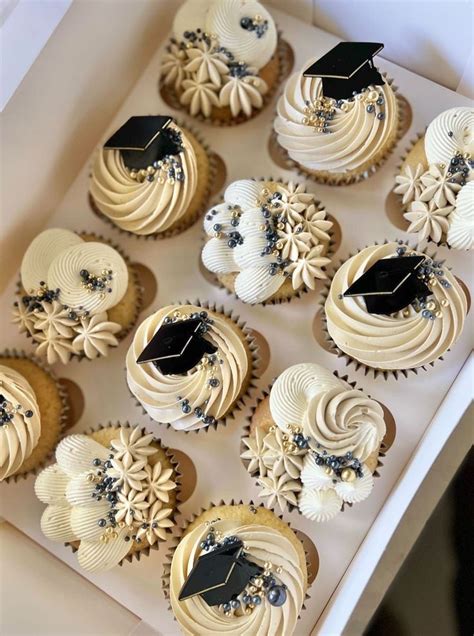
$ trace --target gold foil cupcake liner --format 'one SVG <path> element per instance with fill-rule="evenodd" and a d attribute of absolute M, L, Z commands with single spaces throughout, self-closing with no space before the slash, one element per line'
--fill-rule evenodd
<path fill-rule="evenodd" d="M 273 508 L 268 508 L 261 503 L 256 504 L 252 500 L 245 502 L 241 499 L 232 499 L 228 501 L 221 499 L 218 503 L 210 502 L 207 507 L 200 506 L 199 512 L 193 514 L 183 521 L 182 525 L 179 526 L 170 543 L 163 566 L 162 579 L 162 589 L 166 600 L 168 600 L 168 609 L 172 612 L 170 600 L 170 581 L 172 562 L 175 551 L 189 526 L 199 518 L 203 514 L 216 507 L 225 506 L 248 505 L 250 512 L 256 512 L 260 509 L 265 509 L 269 510 L 274 514 L 276 518 L 284 522 L 295 534 L 303 544 L 304 551 L 305 555 L 308 580 L 308 588 L 305 594 L 305 597 L 298 620 L 302 611 L 306 609 L 304 602 L 310 598 L 309 592 L 309 588 L 316 578 L 319 570 L 319 554 L 316 547 L 312 541 L 312 548 L 311 553 L 306 548 L 301 537 L 298 530 L 292 527 L 291 523 L 285 520 L 282 515 L 278 515 Z M 304 535 L 307 540 L 309 538 Z"/>
<path fill-rule="evenodd" d="M 140 235 L 119 227 L 115 222 L 102 212 L 98 208 L 89 190 L 88 193 L 88 202 L 91 209 L 95 215 L 108 225 L 121 234 L 131 237 L 137 240 L 142 240 L 147 241 L 171 238 L 182 233 L 194 225 L 197 221 L 205 212 L 207 208 L 211 197 L 213 193 L 213 185 L 216 181 L 221 182 L 225 181 L 225 164 L 222 158 L 217 153 L 212 150 L 199 131 L 191 125 L 183 121 L 175 120 L 177 126 L 185 131 L 189 131 L 196 139 L 203 149 L 206 154 L 209 164 L 209 171 L 208 180 L 202 203 L 191 215 L 184 214 L 184 220 L 180 221 L 173 227 L 163 232 L 157 232 L 145 235 Z M 221 176 L 224 171 L 224 177 Z"/>
<path fill-rule="evenodd" d="M 325 185 L 341 186 L 350 185 L 364 181 L 378 171 L 388 158 L 411 125 L 411 108 L 407 99 L 398 92 L 398 87 L 392 86 L 396 96 L 398 111 L 398 120 L 396 129 L 392 137 L 378 155 L 360 169 L 355 170 L 348 173 L 332 173 L 328 171 L 311 171 L 289 157 L 288 152 L 278 143 L 276 131 L 272 130 L 268 144 L 269 155 L 279 167 L 296 172 L 301 177 Z M 393 85 L 393 80 L 385 73 L 381 73 L 387 83 Z"/>
<path fill-rule="evenodd" d="M 274 296 L 259 303 L 255 306 L 271 306 L 289 303 L 295 299 L 299 299 L 307 293 L 319 293 L 324 286 L 325 279 L 315 279 L 316 286 L 314 290 L 309 288 L 305 283 L 295 291 L 292 287 L 284 296 L 279 296 L 281 288 Z M 326 210 L 327 219 L 333 223 L 333 227 L 328 232 L 330 238 L 325 255 L 328 258 L 332 259 L 340 247 L 342 242 L 342 231 L 341 226 L 335 217 L 327 212 L 327 209 L 319 199 L 315 199 L 314 203 L 319 211 Z M 201 237 L 201 241 L 202 245 L 199 258 L 199 265 L 200 271 L 204 278 L 211 284 L 225 291 L 228 295 L 233 297 L 240 302 L 242 302 L 240 298 L 226 285 L 219 279 L 218 275 L 206 268 L 202 261 L 201 255 L 203 247 L 209 239 L 204 230 L 202 230 Z M 253 177 L 253 180 L 262 182 L 271 181 L 288 185 L 288 181 L 281 177 Z M 217 203 L 221 203 L 225 200 L 221 197 Z M 234 281 L 237 276 L 239 272 L 235 272 L 234 277 Z M 327 271 L 324 266 L 322 271 Z"/>
<path fill-rule="evenodd" d="M 393 444 L 396 436 L 396 425 L 395 420 L 392 414 L 384 404 L 375 400 L 382 408 L 384 412 L 384 419 L 386 426 L 386 432 L 380 446 L 378 454 L 376 466 L 372 474 L 375 479 L 381 476 L 379 470 L 384 465 L 382 461 Z M 253 429 L 253 419 L 258 408 L 270 395 L 275 379 L 269 385 L 260 395 L 251 409 L 250 415 L 246 419 L 247 423 L 244 427 L 240 440 L 240 448 L 239 455 L 246 450 L 243 439 L 251 436 Z M 348 375 L 340 375 L 336 369 L 333 373 L 334 376 L 350 385 L 352 389 L 356 389 L 373 400 L 369 394 L 364 394 L 363 389 L 358 386 L 356 381 L 351 381 Z M 259 475 L 257 470 L 251 473 L 247 470 L 250 462 L 241 458 L 241 463 L 257 488 L 261 488 L 259 484 Z M 297 514 L 303 516 L 297 507 L 286 501 L 286 509 L 290 513 L 296 510 Z M 346 507 L 352 507 L 353 503 L 343 502 L 341 510 L 343 513 Z M 261 505 L 265 505 L 264 501 Z"/>
<path fill-rule="evenodd" d="M 189 430 L 177 431 L 181 434 L 188 434 L 204 432 L 207 433 L 211 429 L 215 430 L 221 426 L 226 426 L 230 420 L 234 420 L 236 416 L 244 407 L 256 388 L 260 363 L 260 359 L 257 342 L 251 328 L 231 309 L 226 309 L 222 306 L 212 302 L 197 299 L 193 301 L 188 300 L 173 302 L 168 305 L 172 306 L 193 305 L 212 312 L 219 314 L 232 321 L 239 329 L 242 332 L 247 350 L 250 355 L 250 367 L 248 375 L 241 393 L 235 403 L 227 413 L 213 424 L 196 429 Z M 141 411 L 154 425 L 165 426 L 166 428 L 175 430 L 171 423 L 154 420 L 147 412 L 141 403 L 128 388 L 131 397 L 137 406 Z"/>
<path fill-rule="evenodd" d="M 176 525 L 171 528 L 166 540 L 159 540 L 151 546 L 145 538 L 142 546 L 138 547 L 135 543 L 131 544 L 131 550 L 118 564 L 121 568 L 126 562 L 131 563 L 135 560 L 139 562 L 142 556 L 148 557 L 152 551 L 156 551 L 160 548 L 160 544 L 167 542 L 173 536 L 172 533 L 177 528 L 176 521 L 180 514 L 179 509 L 182 503 L 181 498 L 181 474 L 179 470 L 179 463 L 175 458 L 171 450 L 161 442 L 160 438 L 154 438 L 153 442 L 159 445 L 160 449 L 165 452 L 166 457 L 170 460 L 174 470 L 174 480 L 177 484 L 175 510 L 172 519 Z M 127 421 L 123 424 L 118 422 L 110 422 L 106 425 L 99 424 L 96 428 L 92 427 L 87 431 L 81 433 L 89 436 L 92 433 L 110 428 L 132 428 L 131 424 Z M 80 544 L 80 540 L 73 542 L 68 542 L 64 543 L 64 547 L 69 547 L 74 554 L 78 551 Z M 146 428 L 142 426 L 141 430 L 142 434 L 147 434 Z"/>
<path fill-rule="evenodd" d="M 25 479 L 30 475 L 36 476 L 49 462 L 54 454 L 56 445 L 64 435 L 65 430 L 69 427 L 70 397 L 65 387 L 61 381 L 41 359 L 33 354 L 29 354 L 15 349 L 7 349 L 0 352 L 0 358 L 10 358 L 20 360 L 28 360 L 32 362 L 54 382 L 61 402 L 60 425 L 60 432 L 54 445 L 44 458 L 33 468 L 25 472 L 18 472 L 4 479 L 1 483 L 15 483 L 21 479 Z"/>
<path fill-rule="evenodd" d="M 186 108 L 181 104 L 180 99 L 173 87 L 165 85 L 160 74 L 158 81 L 158 92 L 166 105 L 172 108 L 186 113 L 187 115 L 200 122 L 218 127 L 233 127 L 250 121 L 257 116 L 266 108 L 277 92 L 282 83 L 290 74 L 294 65 L 294 52 L 291 45 L 287 41 L 283 39 L 281 32 L 278 32 L 278 36 L 277 47 L 275 52 L 278 62 L 278 73 L 277 78 L 266 94 L 262 96 L 263 102 L 261 109 L 253 108 L 250 118 L 240 112 L 237 117 L 233 117 L 230 112 L 228 118 L 222 119 L 215 117 L 205 117 L 202 113 L 192 116 Z"/>
<path fill-rule="evenodd" d="M 122 257 L 126 263 L 129 275 L 129 287 L 131 283 L 136 291 L 137 299 L 134 309 L 134 315 L 129 324 L 122 327 L 121 331 L 116 334 L 116 339 L 120 342 L 125 339 L 135 326 L 137 322 L 144 303 L 143 297 L 144 293 L 137 271 L 127 254 L 123 251 L 121 247 L 111 240 L 93 232 L 79 231 L 74 232 L 85 240 L 90 240 L 100 242 L 108 245 L 116 250 Z M 17 302 L 21 302 L 21 296 L 25 293 L 20 278 L 17 282 L 15 295 Z M 68 362 L 75 361 L 80 362 L 85 359 L 89 360 L 85 354 L 79 354 L 73 353 Z M 26 337 L 36 345 L 32 335 L 27 330 L 25 333 Z M 112 307 L 107 313 L 109 314 Z"/>

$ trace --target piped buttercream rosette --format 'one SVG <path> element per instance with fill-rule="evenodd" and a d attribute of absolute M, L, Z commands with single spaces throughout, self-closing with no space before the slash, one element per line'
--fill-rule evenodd
<path fill-rule="evenodd" d="M 64 229 L 55 228 L 44 231 L 33 240 L 23 258 L 21 268 L 21 293 L 14 310 L 14 319 L 20 330 L 31 336 L 37 346 L 37 353 L 51 364 L 60 361 L 65 364 L 74 356 L 93 358 L 107 354 L 109 348 L 118 345 L 117 334 L 122 331 L 124 326 L 109 319 L 108 314 L 124 298 L 129 286 L 129 269 L 122 255 L 113 247 L 97 240 L 84 240 L 78 234 Z"/>
<path fill-rule="evenodd" d="M 358 503 L 368 497 L 373 487 L 373 474 L 386 428 L 382 407 L 378 403 L 319 365 L 310 363 L 302 363 L 290 367 L 277 378 L 267 399 L 270 418 L 266 417 L 260 420 L 257 409 L 252 417 L 249 432 L 243 439 L 241 457 L 250 473 L 256 477 L 261 488 L 260 496 L 271 500 L 273 505 L 298 507 L 301 514 L 314 521 L 327 521 L 340 512 L 344 504 Z"/>

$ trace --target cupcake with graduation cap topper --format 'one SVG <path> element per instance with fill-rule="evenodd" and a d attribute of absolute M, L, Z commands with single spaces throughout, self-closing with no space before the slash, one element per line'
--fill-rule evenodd
<path fill-rule="evenodd" d="M 219 283 L 241 300 L 250 304 L 277 302 L 289 300 L 307 290 L 314 290 L 318 281 L 326 278 L 325 268 L 330 262 L 331 251 L 330 246 L 333 223 L 327 217 L 326 210 L 302 184 L 281 182 L 272 180 L 249 180 L 236 181 L 229 185 L 224 194 L 224 201 L 210 209 L 205 216 L 204 225 L 207 240 L 202 252 L 202 260 L 205 267 L 216 276 Z"/>
<path fill-rule="evenodd" d="M 468 308 L 468 300 L 463 288 L 445 262 L 399 242 L 390 242 L 366 247 L 343 263 L 333 277 L 324 306 L 327 332 L 339 351 L 351 360 L 376 372 L 404 372 L 431 365 L 454 345 L 462 333 Z"/>
<path fill-rule="evenodd" d="M 334 518 L 346 505 L 361 502 L 370 495 L 374 485 L 374 474 L 387 430 L 383 410 L 380 404 L 321 366 L 313 363 L 302 363 L 290 367 L 277 378 L 270 390 L 254 409 L 246 434 L 242 439 L 241 457 L 248 472 L 255 478 L 260 489 L 259 497 L 265 499 L 265 505 L 282 509 L 297 508 L 302 515 L 313 521 L 321 522 Z"/>
<path fill-rule="evenodd" d="M 474 109 L 470 107 L 455 107 L 441 113 L 430 123 L 425 133 L 412 146 L 403 161 L 395 180 L 394 192 L 399 195 L 405 218 L 409 223 L 406 232 L 417 234 L 418 242 L 432 241 L 436 243 L 443 242 L 453 248 L 463 250 L 473 250 L 474 244 Z"/>
<path fill-rule="evenodd" d="M 53 450 L 66 424 L 69 407 L 66 393 L 63 387 L 51 373 L 36 359 L 15 351 L 0 352 L 0 481 L 7 481 L 33 473 L 44 464 Z"/>
<path fill-rule="evenodd" d="M 182 632 L 189 635 L 233 633 L 255 635 L 259 634 L 291 636 L 296 631 L 297 621 L 302 609 L 308 585 L 308 570 L 303 545 L 289 525 L 268 509 L 242 504 L 222 504 L 201 512 L 183 529 L 178 543 L 170 555 L 163 579 L 165 594 L 169 597 L 171 608 Z"/>
<path fill-rule="evenodd" d="M 22 260 L 18 299 L 15 303 L 13 319 L 20 331 L 32 339 L 37 355 L 46 359 L 49 364 L 59 362 L 66 364 L 72 359 L 94 359 L 108 354 L 110 347 L 115 347 L 131 328 L 136 321 L 141 304 L 141 291 L 136 274 L 132 266 L 117 249 L 93 234 L 80 234 L 64 229 L 55 228 L 46 230 L 38 235 L 29 246 Z"/>
<path fill-rule="evenodd" d="M 207 305 L 183 303 L 164 307 L 151 315 L 138 327 L 126 358 L 127 380 L 131 392 L 138 402 L 153 420 L 186 432 L 207 429 L 225 421 L 239 405 L 251 386 L 257 363 L 256 348 L 254 341 L 245 325 L 229 312 Z"/>
<path fill-rule="evenodd" d="M 164 237 L 179 233 L 189 227 L 203 210 L 207 202 L 214 170 L 213 156 L 195 134 L 181 127 L 168 115 L 152 116 L 133 116 L 118 129 L 97 152 L 93 163 L 90 184 L 90 201 L 95 212 L 118 228 L 136 236 L 155 237 Z"/>
<path fill-rule="evenodd" d="M 373 58 L 384 46 L 380 43 L 354 42 L 341 42 L 322 57 L 308 61 L 301 71 L 291 76 L 286 83 L 283 95 L 279 98 L 274 126 L 278 142 L 292 161 L 305 173 L 324 183 L 342 185 L 354 182 L 372 174 L 396 143 L 401 116 L 401 112 L 392 82 L 374 67 Z"/>
<path fill-rule="evenodd" d="M 148 554 L 151 548 L 156 549 L 159 543 L 167 539 L 177 511 L 179 491 L 179 476 L 177 464 L 168 450 L 152 435 L 139 428 L 116 424 L 85 434 L 76 434 L 63 438 L 56 450 L 56 462 L 40 473 L 35 481 L 35 492 L 39 500 L 48 505 L 41 516 L 41 528 L 46 537 L 54 541 L 70 544 L 77 553 L 79 564 L 86 570 L 93 572 L 108 570 L 124 562 Z"/>
<path fill-rule="evenodd" d="M 215 123 L 226 125 L 245 121 L 257 114 L 265 105 L 279 82 L 285 62 L 278 46 L 278 35 L 274 21 L 264 6 L 255 0 L 187 0 L 180 6 L 173 23 L 173 34 L 162 60 L 160 81 L 163 99 L 177 107 L 186 109 L 191 115 Z"/>

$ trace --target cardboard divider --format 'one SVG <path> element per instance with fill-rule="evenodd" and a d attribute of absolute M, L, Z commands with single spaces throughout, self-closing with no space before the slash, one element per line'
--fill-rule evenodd
<path fill-rule="evenodd" d="M 405 232 L 410 224 L 408 222 L 403 215 L 405 211 L 402 204 L 402 197 L 398 195 L 392 190 L 390 190 L 385 201 L 385 213 L 391 224 L 396 227 L 396 228 Z"/>
<path fill-rule="evenodd" d="M 65 430 L 67 431 L 76 425 L 82 417 L 85 406 L 85 401 L 84 394 L 79 384 L 68 378 L 60 378 L 59 381 L 60 385 L 64 388 L 67 394 L 69 408 L 66 419 Z"/>
<path fill-rule="evenodd" d="M 158 289 L 158 281 L 153 271 L 142 263 L 136 262 L 132 264 L 132 266 L 137 275 L 139 283 L 142 288 L 142 296 L 143 302 L 142 311 L 151 306 L 157 297 Z"/>
<path fill-rule="evenodd" d="M 192 495 L 197 485 L 197 472 L 194 463 L 190 457 L 180 449 L 170 448 L 170 452 L 178 463 L 178 469 L 181 475 L 180 480 L 180 502 L 183 503 L 187 501 Z"/>
<path fill-rule="evenodd" d="M 337 355 L 337 351 L 331 341 L 328 339 L 326 331 L 324 327 L 324 308 L 320 307 L 313 318 L 312 329 L 313 336 L 316 341 L 326 352 Z"/>
<path fill-rule="evenodd" d="M 308 566 L 308 586 L 312 585 L 318 574 L 320 561 L 318 552 L 315 544 L 311 538 L 301 530 L 293 528 L 298 538 L 303 545 L 306 555 Z"/>
<path fill-rule="evenodd" d="M 255 338 L 255 342 L 258 348 L 257 352 L 258 356 L 258 365 L 256 371 L 256 376 L 259 377 L 263 375 L 267 369 L 270 363 L 271 355 L 269 343 L 266 339 L 260 332 L 252 328 L 249 330 L 251 335 Z"/>

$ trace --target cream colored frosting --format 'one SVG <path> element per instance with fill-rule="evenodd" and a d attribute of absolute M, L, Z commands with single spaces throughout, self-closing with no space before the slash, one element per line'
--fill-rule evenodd
<path fill-rule="evenodd" d="M 396 255 L 397 243 L 389 243 L 384 245 L 376 245 L 365 248 L 345 262 L 336 273 L 333 279 L 325 306 L 328 332 L 338 347 L 344 352 L 365 365 L 385 370 L 410 369 L 431 363 L 441 356 L 455 344 L 462 331 L 467 310 L 467 301 L 464 292 L 452 273 L 443 266 L 443 277 L 450 287 L 444 287 L 438 283 L 432 288 L 432 295 L 428 297 L 428 301 L 433 300 L 442 317 L 431 320 L 424 317 L 411 306 L 403 312 L 388 316 L 368 313 L 363 297 L 342 297 L 342 293 L 378 260 Z"/>
<path fill-rule="evenodd" d="M 20 470 L 23 463 L 31 454 L 38 443 L 41 431 L 40 413 L 35 394 L 30 384 L 21 374 L 5 365 L 0 365 L 0 392 L 6 402 L 5 409 L 14 416 L 7 424 L 0 425 L 0 482 Z M 33 412 L 31 418 L 24 415 L 29 411 Z"/>
<path fill-rule="evenodd" d="M 77 434 L 66 437 L 59 444 L 56 450 L 57 463 L 47 468 L 38 475 L 35 484 L 35 495 L 47 506 L 41 518 L 41 528 L 46 537 L 54 541 L 63 542 L 79 541 L 78 561 L 83 568 L 92 572 L 109 570 L 118 564 L 129 552 L 133 544 L 129 539 L 135 534 L 140 538 L 145 537 L 150 545 L 166 538 L 167 529 L 175 525 L 169 517 L 174 512 L 167 504 L 169 491 L 176 489 L 176 483 L 170 479 L 174 474 L 172 468 L 162 469 L 160 461 L 150 466 L 147 459 L 156 454 L 152 434 L 145 434 L 137 427 L 133 429 L 120 428 L 110 450 L 87 435 Z M 101 482 L 105 469 L 109 476 L 116 478 L 115 485 L 118 489 L 118 501 L 113 504 L 106 500 L 105 493 L 100 500 L 93 496 L 96 484 Z M 112 508 L 116 509 L 114 527 L 109 518 Z M 106 468 L 103 463 L 109 459 L 112 454 L 111 467 Z M 96 466 L 98 459 L 103 464 Z"/>
<path fill-rule="evenodd" d="M 138 327 L 126 357 L 127 379 L 130 390 L 153 420 L 170 424 L 177 430 L 192 430 L 201 428 L 207 425 L 194 412 L 194 408 L 201 407 L 206 416 L 211 416 L 217 420 L 225 416 L 232 408 L 239 397 L 249 369 L 249 361 L 246 348 L 243 343 L 243 333 L 240 337 L 235 329 L 223 315 L 211 311 L 207 312 L 213 321 L 205 337 L 218 347 L 217 356 L 219 360 L 212 368 L 219 385 L 212 389 L 209 384 L 210 367 L 197 366 L 186 375 L 164 375 L 151 363 L 137 364 L 137 360 L 165 319 L 177 310 L 183 315 L 189 315 L 203 311 L 202 307 L 191 305 L 165 306 L 150 316 Z M 192 411 L 188 414 L 182 412 L 182 399 L 188 399 Z"/>
<path fill-rule="evenodd" d="M 336 172 L 340 173 L 356 170 L 380 154 L 393 136 L 398 123 L 398 110 L 396 96 L 387 80 L 382 86 L 369 87 L 369 91 L 356 96 L 354 101 L 347 101 L 342 105 L 345 110 L 337 109 L 333 119 L 328 122 L 328 134 L 316 131 L 314 127 L 303 123 L 306 114 L 307 103 L 323 97 L 322 80 L 318 78 L 304 77 L 301 71 L 292 75 L 286 83 L 283 95 L 279 99 L 277 107 L 277 116 L 274 122 L 274 128 L 278 136 L 278 142 L 286 150 L 292 159 L 309 170 Z M 374 112 L 367 112 L 365 99 L 373 90 L 385 100 L 382 106 L 374 105 Z M 304 65 L 304 69 L 308 68 L 316 59 L 311 59 Z M 384 112 L 383 120 L 377 118 L 378 112 Z"/>
<path fill-rule="evenodd" d="M 285 272 L 291 279 L 294 290 L 305 287 L 313 290 L 317 279 L 327 278 L 323 268 L 331 261 L 326 256 L 330 238 L 328 233 L 333 223 L 327 220 L 325 210 L 319 206 L 313 194 L 306 192 L 304 185 L 291 183 L 287 184 L 270 181 L 238 180 L 229 185 L 224 194 L 224 203 L 213 207 L 205 216 L 204 228 L 209 238 L 202 251 L 202 260 L 207 269 L 217 274 L 236 273 L 235 293 L 243 301 L 252 304 L 264 302 L 276 294 L 286 281 Z M 264 254 L 267 243 L 263 205 L 272 210 L 272 215 L 280 217 L 277 245 L 278 256 L 288 261 L 288 265 L 273 276 L 271 267 L 277 262 L 275 254 Z M 229 247 L 229 234 L 237 230 L 244 241 L 235 247 Z M 266 200 L 275 194 L 279 196 L 274 205 L 269 205 Z M 216 225 L 221 227 L 218 233 L 214 230 Z M 239 216 L 234 220 L 236 209 Z M 237 220 L 237 226 L 232 225 Z"/>
<path fill-rule="evenodd" d="M 429 164 L 436 164 L 443 163 L 448 164 L 453 157 L 457 152 L 468 153 L 474 157 L 474 109 L 471 107 L 455 107 L 442 112 L 430 123 L 427 129 L 424 142 L 425 152 Z"/>
<path fill-rule="evenodd" d="M 474 249 L 474 180 L 463 186 L 457 197 L 455 210 L 450 217 L 450 224 L 447 236 L 448 243 L 455 249 L 470 250 Z"/>
<path fill-rule="evenodd" d="M 195 31 L 199 29 L 216 36 L 220 45 L 228 49 L 237 60 L 259 69 L 267 64 L 276 50 L 277 42 L 277 32 L 275 24 L 270 14 L 262 4 L 254 0 L 188 0 L 182 4 L 175 17 L 173 24 L 173 33 L 177 39 L 182 39 L 185 31 Z M 241 19 L 245 17 L 255 18 L 257 15 L 268 22 L 268 28 L 261 38 L 257 37 L 256 33 L 242 28 L 240 24 Z"/>
<path fill-rule="evenodd" d="M 228 521 L 216 521 L 212 526 L 224 536 L 238 536 L 245 544 L 249 560 L 263 567 L 266 562 L 271 562 L 275 568 L 282 568 L 275 576 L 287 589 L 287 599 L 282 607 L 274 607 L 265 600 L 249 614 L 227 616 L 217 607 L 209 607 L 199 595 L 183 601 L 178 600 L 179 593 L 193 567 L 203 552 L 199 545 L 210 529 L 203 523 L 182 538 L 173 555 L 170 577 L 170 602 L 175 616 L 183 632 L 188 635 L 203 634 L 238 634 L 242 636 L 290 636 L 294 633 L 298 617 L 303 605 L 307 585 L 306 572 L 300 565 L 298 553 L 290 540 L 277 530 L 269 526 L 256 524 L 239 526 L 238 522 Z"/>
<path fill-rule="evenodd" d="M 288 368 L 276 380 L 270 393 L 270 409 L 275 423 L 285 432 L 290 424 L 301 427 L 305 436 L 309 437 L 309 446 L 315 450 L 324 449 L 338 457 L 350 452 L 360 461 L 364 461 L 379 448 L 386 431 L 382 407 L 359 390 L 352 389 L 348 383 L 336 377 L 325 368 L 313 363 L 301 363 Z"/>
<path fill-rule="evenodd" d="M 186 214 L 197 188 L 198 172 L 196 156 L 192 145 L 185 132 L 172 123 L 169 127 L 181 131 L 183 150 L 176 157 L 180 162 L 184 176 L 183 180 L 171 180 L 157 172 L 153 181 L 145 180 L 140 182 L 132 178 L 123 161 L 120 151 L 116 150 L 99 149 L 93 165 L 90 186 L 91 194 L 98 209 L 122 229 L 140 235 L 146 235 L 166 231 Z"/>

